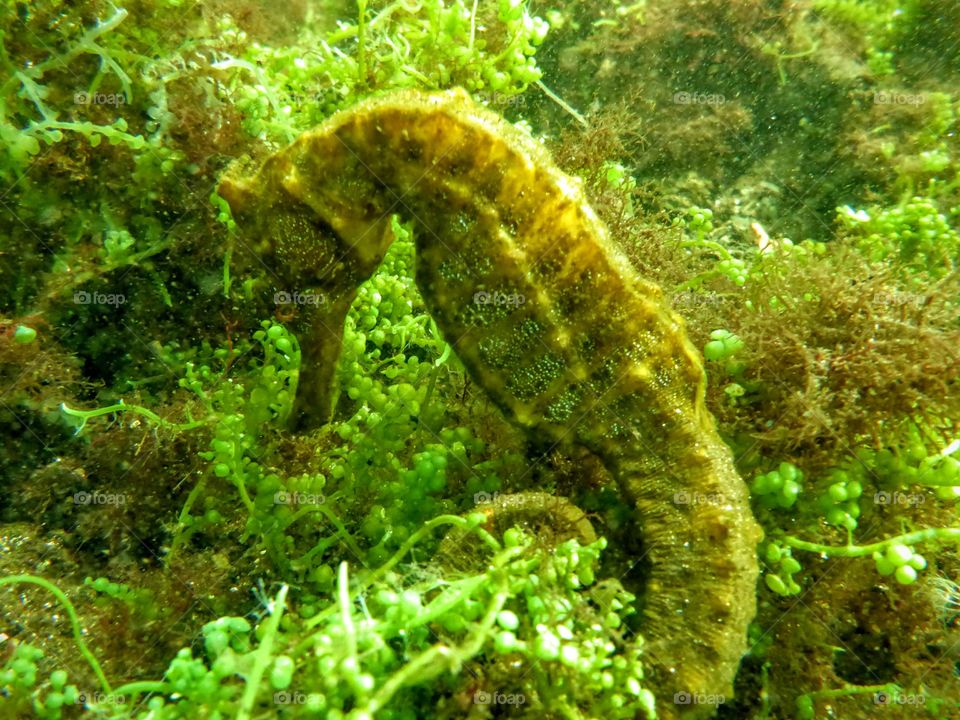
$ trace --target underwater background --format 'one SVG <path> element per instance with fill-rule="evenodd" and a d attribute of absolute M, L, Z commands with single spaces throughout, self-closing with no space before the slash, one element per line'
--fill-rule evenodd
<path fill-rule="evenodd" d="M 949 0 L 678 0 L 532 2 L 523 0 L 15 2 L 0 3 L 0 718 L 348 718 L 352 720 L 434 718 L 960 719 L 960 193 L 960 4 Z M 650 594 L 710 596 L 710 587 L 651 587 L 642 525 L 604 464 L 587 450 L 518 429 L 465 367 L 424 303 L 415 275 L 416 224 L 394 216 L 387 255 L 344 310 L 342 336 L 317 348 L 303 318 L 337 299 L 278 282 L 276 261 L 217 191 L 228 172 L 256 167 L 310 129 L 367 98 L 403 89 L 461 89 L 536 141 L 579 186 L 636 273 L 658 284 L 705 360 L 708 406 L 750 492 L 752 512 L 762 528 L 756 607 L 732 695 L 661 693 L 645 656 L 643 607 Z M 309 431 L 294 425 L 298 385 L 323 362 L 332 381 L 330 417 Z M 676 493 L 676 505 L 710 503 L 708 495 Z M 523 298 L 493 296 L 482 303 L 523 304 Z"/>

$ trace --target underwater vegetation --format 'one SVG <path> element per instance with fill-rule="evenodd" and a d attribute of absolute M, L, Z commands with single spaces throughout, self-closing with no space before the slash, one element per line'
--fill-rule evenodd
<path fill-rule="evenodd" d="M 528 3 L 523 0 L 295 2 L 153 0 L 3 3 L 0 35 L 0 718 L 207 718 L 960 718 L 960 521 L 960 257 L 957 117 L 960 80 L 960 10 L 947 0 L 667 0 Z M 572 368 L 531 350 L 544 328 L 521 324 L 506 345 L 450 333 L 464 317 L 559 317 L 576 292 L 543 306 L 535 276 L 517 275 L 518 287 L 483 286 L 455 300 L 424 282 L 430 222 L 409 212 L 428 209 L 468 244 L 489 241 L 450 209 L 477 206 L 481 170 L 502 182 L 479 142 L 461 159 L 474 173 L 444 189 L 456 202 L 426 209 L 356 176 L 343 199 L 377 233 L 344 254 L 326 243 L 344 229 L 300 215 L 254 215 L 272 234 L 253 232 L 222 180 L 249 175 L 304 133 L 384 97 L 458 89 L 492 127 L 557 164 L 511 196 L 535 197 L 560 176 L 595 214 L 629 273 L 661 287 L 667 317 L 682 316 L 724 459 L 730 488 L 749 498 L 727 529 L 762 527 L 756 588 L 737 600 L 752 608 L 731 693 L 715 664 L 703 661 L 704 688 L 675 686 L 663 675 L 661 648 L 677 641 L 676 622 L 652 628 L 657 608 L 681 598 L 701 609 L 726 586 L 696 570 L 658 575 L 657 518 L 622 492 L 613 449 L 583 440 L 608 432 L 651 444 L 606 415 L 578 424 L 543 383 Z M 705 431 L 673 449 L 660 494 L 671 519 L 715 517 L 729 502 L 684 465 Z M 516 374 L 510 392 L 558 401 L 505 407 L 504 390 L 477 369 L 482 352 Z M 643 332 L 605 309 L 602 292 L 587 295 L 617 349 Z M 590 242 L 571 233 L 557 265 L 584 268 Z M 665 366 L 682 356 L 661 332 L 641 341 Z M 395 152 L 374 142 L 358 156 L 385 174 Z M 708 654 L 712 635 L 693 624 L 687 641 Z M 567 226 L 559 212 L 531 244 Z M 725 552 L 722 533 L 704 558 L 707 568 Z M 501 221 L 513 206 L 495 196 L 489 211 Z M 455 280 L 456 268 L 436 266 L 431 276 Z M 575 339 L 589 342 L 588 326 L 570 323 Z M 543 431 L 563 416 L 572 433 Z M 481 271 L 487 249 L 465 271 Z"/>

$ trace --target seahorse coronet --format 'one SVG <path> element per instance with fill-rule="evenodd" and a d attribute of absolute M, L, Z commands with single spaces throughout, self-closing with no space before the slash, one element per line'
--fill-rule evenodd
<path fill-rule="evenodd" d="M 757 545 L 762 533 L 750 511 L 747 490 L 705 404 L 705 376 L 702 358 L 687 337 L 683 320 L 665 304 L 661 288 L 638 274 L 588 203 L 580 182 L 559 170 L 539 143 L 459 90 L 433 92 L 405 91 L 387 93 L 342 111 L 267 159 L 252 177 L 229 171 L 219 187 L 240 225 L 250 234 L 282 290 L 321 290 L 329 300 L 321 307 L 303 307 L 297 323 L 304 355 L 297 411 L 306 424 L 323 423 L 330 413 L 331 382 L 345 316 L 359 284 L 373 273 L 393 239 L 389 220 L 394 213 L 415 224 L 416 282 L 428 309 L 476 382 L 514 425 L 551 442 L 572 441 L 597 455 L 635 508 L 650 566 L 643 611 L 648 675 L 661 718 L 706 718 L 733 692 L 733 681 L 747 645 L 747 627 L 756 611 Z"/>

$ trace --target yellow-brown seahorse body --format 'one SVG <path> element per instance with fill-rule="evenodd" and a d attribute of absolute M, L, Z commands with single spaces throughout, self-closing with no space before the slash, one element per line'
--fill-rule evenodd
<path fill-rule="evenodd" d="M 647 656 L 660 717 L 699 717 L 713 714 L 716 702 L 729 697 L 755 608 L 756 544 L 762 534 L 749 509 L 747 491 L 704 403 L 705 375 L 701 357 L 686 336 L 683 321 L 665 305 L 660 288 L 640 277 L 609 239 L 607 231 L 587 203 L 578 182 L 560 171 L 536 141 L 457 90 L 439 93 L 401 91 L 370 100 L 338 114 L 271 157 L 251 179 L 225 178 L 219 190 L 288 290 L 323 290 L 329 302 L 303 314 L 304 373 L 299 410 L 310 419 L 323 419 L 330 406 L 330 380 L 345 314 L 359 284 L 374 271 L 392 239 L 388 221 L 393 212 L 415 223 L 417 284 L 433 317 L 472 375 L 512 423 L 543 439 L 578 443 L 598 455 L 636 509 L 651 567 L 644 607 Z"/>

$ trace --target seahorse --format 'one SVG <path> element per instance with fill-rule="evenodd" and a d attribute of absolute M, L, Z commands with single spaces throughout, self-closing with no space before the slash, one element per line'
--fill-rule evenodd
<path fill-rule="evenodd" d="M 390 220 L 393 213 L 414 224 L 416 251 L 415 280 L 429 312 L 474 379 L 512 424 L 541 441 L 576 443 L 598 456 L 634 508 L 650 568 L 643 600 L 642 634 L 660 718 L 705 718 L 733 693 L 733 681 L 747 646 L 747 626 L 756 613 L 757 545 L 762 533 L 751 512 L 745 486 L 705 404 L 705 372 L 702 359 L 657 285 L 639 276 L 588 203 L 580 181 L 561 172 L 539 142 L 458 90 L 440 92 L 396 91 L 366 100 L 337 114 L 270 157 L 252 174 L 228 170 L 218 189 L 282 289 L 321 292 L 326 302 L 301 308 L 303 368 L 296 412 L 307 425 L 323 422 L 330 412 L 332 371 L 345 315 L 359 283 L 372 274 L 392 240 Z"/>

